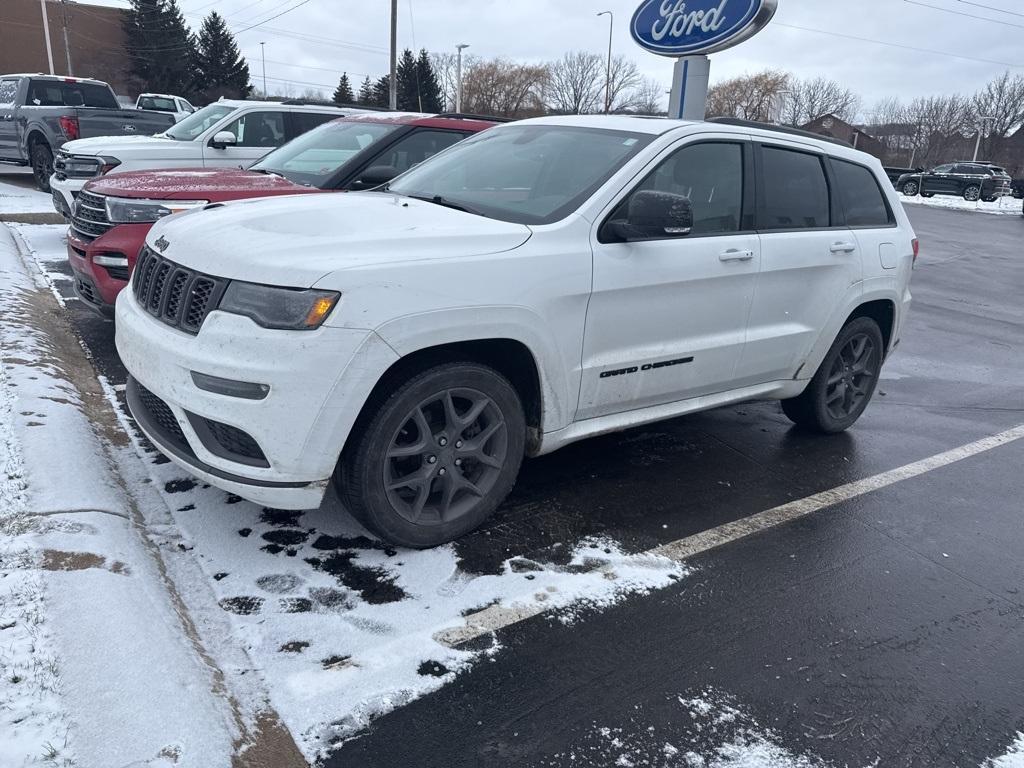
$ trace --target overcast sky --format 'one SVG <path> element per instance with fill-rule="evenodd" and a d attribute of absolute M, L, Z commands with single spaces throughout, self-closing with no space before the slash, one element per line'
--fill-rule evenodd
<path fill-rule="evenodd" d="M 781 0 L 774 21 L 754 39 L 712 57 L 712 81 L 769 67 L 785 68 L 801 77 L 822 75 L 835 78 L 861 94 L 868 108 L 879 98 L 890 96 L 907 98 L 934 93 L 971 92 L 1002 71 L 1024 72 L 1024 2 L 1017 0 Z M 612 10 L 615 14 L 613 51 L 635 59 L 645 74 L 670 85 L 672 61 L 637 48 L 627 29 L 638 0 L 399 0 L 399 46 L 449 52 L 458 42 L 472 45 L 467 53 L 541 62 L 557 58 L 568 49 L 582 49 L 603 53 L 607 47 L 608 16 L 597 18 L 597 11 Z M 204 14 L 216 7 L 236 32 L 256 84 L 261 76 L 259 41 L 266 41 L 266 69 L 270 91 L 290 81 L 297 94 L 310 85 L 332 90 L 341 71 L 348 71 L 355 85 L 367 74 L 376 77 L 388 71 L 388 0 L 308 0 L 299 8 L 246 32 L 242 30 L 304 0 L 178 0 L 190 25 L 197 29 Z M 937 51 L 931 54 L 882 44 L 874 41 Z M 107 5 L 126 5 L 125 0 L 92 0 Z M 1006 13 L 980 8 L 978 4 L 1010 11 Z"/>

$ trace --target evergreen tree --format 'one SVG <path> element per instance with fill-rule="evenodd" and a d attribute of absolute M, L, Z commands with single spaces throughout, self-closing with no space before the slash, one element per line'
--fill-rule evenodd
<path fill-rule="evenodd" d="M 373 85 L 369 76 L 366 76 L 360 88 L 358 96 L 358 103 L 364 105 L 371 105 L 373 98 Z"/>
<path fill-rule="evenodd" d="M 385 108 L 389 107 L 390 97 L 390 75 L 385 75 L 380 78 L 373 84 L 370 98 L 366 105 Z"/>
<path fill-rule="evenodd" d="M 410 49 L 405 49 L 398 62 L 397 71 L 397 109 L 407 111 L 422 111 L 420 107 L 420 94 L 416 61 Z"/>
<path fill-rule="evenodd" d="M 339 81 L 339 83 L 333 95 L 333 101 L 338 104 L 351 104 L 355 103 L 355 99 L 347 73 L 343 73 Z"/>
<path fill-rule="evenodd" d="M 422 111 L 430 113 L 437 113 L 443 111 L 443 97 L 441 87 L 427 51 L 422 49 L 416 63 L 416 68 L 421 106 Z"/>
<path fill-rule="evenodd" d="M 253 89 L 249 82 L 250 74 L 248 66 L 241 54 L 232 35 L 223 18 L 215 11 L 211 11 L 204 21 L 198 36 L 195 57 L 195 76 L 194 83 L 196 92 L 201 93 L 205 100 L 214 100 L 222 95 L 231 98 L 244 98 Z"/>
<path fill-rule="evenodd" d="M 129 70 L 143 89 L 155 92 L 171 93 L 188 97 L 192 96 L 192 66 L 195 53 L 195 38 L 187 27 L 176 0 L 129 0 L 130 5 L 124 16 L 123 26 L 126 37 L 126 48 L 130 62 Z"/>

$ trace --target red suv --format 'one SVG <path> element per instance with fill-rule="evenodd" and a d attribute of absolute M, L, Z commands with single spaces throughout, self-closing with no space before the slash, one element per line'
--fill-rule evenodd
<path fill-rule="evenodd" d="M 211 203 L 270 196 L 373 189 L 466 137 L 493 126 L 499 119 L 451 113 L 432 115 L 384 112 L 349 116 L 323 124 L 271 152 L 247 170 L 203 168 L 129 172 L 91 180 L 76 197 L 68 234 L 68 257 L 75 276 L 75 292 L 89 306 L 110 317 L 117 294 L 125 287 L 150 227 L 156 221 L 171 214 Z"/>

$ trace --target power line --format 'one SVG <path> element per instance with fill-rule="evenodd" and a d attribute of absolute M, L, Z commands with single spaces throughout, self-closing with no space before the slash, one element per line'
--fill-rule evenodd
<path fill-rule="evenodd" d="M 1024 17 L 1024 13 L 1015 12 L 971 1 L 972 0 L 957 0 L 964 4 L 981 8 L 1001 13 L 1020 17 Z"/>
<path fill-rule="evenodd" d="M 241 34 L 280 17 L 297 9 L 309 3 L 312 0 L 301 0 L 297 4 L 278 13 L 262 21 L 235 32 L 235 35 Z"/>
<path fill-rule="evenodd" d="M 1014 27 L 1024 29 L 1024 25 L 994 19 L 964 12 L 931 5 L 915 0 L 904 0 L 906 3 L 937 11 L 969 18 L 986 21 L 1004 26 Z"/>
<path fill-rule="evenodd" d="M 907 50 L 916 52 L 989 64 L 994 64 L 999 66 L 1020 69 L 1024 68 L 1024 64 L 1019 64 L 962 55 L 942 51 L 911 46 L 869 38 L 817 29 L 779 22 L 773 22 L 771 26 L 788 28 L 808 32 L 832 36 Z"/>

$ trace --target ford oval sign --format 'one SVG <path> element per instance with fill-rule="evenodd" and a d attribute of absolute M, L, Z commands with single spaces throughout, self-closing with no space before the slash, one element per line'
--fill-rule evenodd
<path fill-rule="evenodd" d="M 703 55 L 733 46 L 757 33 L 771 20 L 777 8 L 778 0 L 647 0 L 634 13 L 631 24 L 631 34 L 641 47 L 657 54 L 674 57 Z"/>

